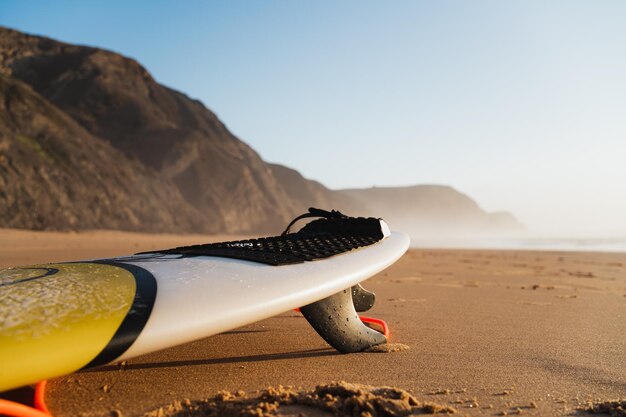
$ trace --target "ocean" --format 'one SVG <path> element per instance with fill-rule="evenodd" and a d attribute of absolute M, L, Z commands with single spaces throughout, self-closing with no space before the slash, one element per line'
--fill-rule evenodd
<path fill-rule="evenodd" d="M 468 249 L 523 250 L 538 250 L 584 252 L 626 252 L 626 236 L 620 237 L 484 237 L 446 237 L 442 238 L 424 237 L 411 237 L 411 247 L 417 248 Z"/>

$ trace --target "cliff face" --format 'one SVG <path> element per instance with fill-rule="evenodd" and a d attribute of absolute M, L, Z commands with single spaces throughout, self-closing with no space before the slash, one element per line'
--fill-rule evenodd
<path fill-rule="evenodd" d="M 0 49 L 4 52 L 0 62 L 0 71 L 31 86 L 33 90 L 74 120 L 92 135 L 106 141 L 114 148 L 156 172 L 164 184 L 175 186 L 188 204 L 202 213 L 207 223 L 218 229 L 233 232 L 243 232 L 263 229 L 272 230 L 284 224 L 296 211 L 268 167 L 255 151 L 232 135 L 215 115 L 198 102 L 157 83 L 144 68 L 135 61 L 114 53 L 94 48 L 66 44 L 5 29 L 0 32 Z"/>
<path fill-rule="evenodd" d="M 0 221 L 4 227 L 39 229 L 90 229 L 100 228 L 155 231 L 160 230 L 177 231 L 205 227 L 199 212 L 186 205 L 178 190 L 170 184 L 163 184 L 154 171 L 130 159 L 101 140 L 92 136 L 71 118 L 50 104 L 27 85 L 0 74 Z"/>
<path fill-rule="evenodd" d="M 311 206 L 329 208 L 339 210 L 347 214 L 355 214 L 362 210 L 359 209 L 360 202 L 340 191 L 330 190 L 319 182 L 307 179 L 301 175 L 298 171 L 278 164 L 269 164 L 270 169 L 281 185 L 295 206 L 307 208 Z"/>
<path fill-rule="evenodd" d="M 0 70 L 2 87 L 0 97 L 0 227 L 59 229 L 107 228 L 133 230 L 185 232 L 276 233 L 294 216 L 313 206 L 340 209 L 352 213 L 401 218 L 420 217 L 470 219 L 485 217 L 484 211 L 466 201 L 449 200 L 448 192 L 432 190 L 423 195 L 422 204 L 413 204 L 415 190 L 394 189 L 392 199 L 379 198 L 378 191 L 333 191 L 287 167 L 265 163 L 254 150 L 231 134 L 215 115 L 198 101 L 157 83 L 145 69 L 135 61 L 115 53 L 95 48 L 67 44 L 0 27 Z M 443 209 L 434 211 L 427 208 L 430 203 Z M 499 216 L 499 223 L 508 223 L 506 216 Z"/>

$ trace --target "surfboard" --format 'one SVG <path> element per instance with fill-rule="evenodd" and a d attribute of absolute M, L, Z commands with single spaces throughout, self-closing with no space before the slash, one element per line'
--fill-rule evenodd
<path fill-rule="evenodd" d="M 352 341 L 332 321 L 358 321 L 353 303 L 356 298 L 356 285 L 386 268 L 402 256 L 409 246 L 409 238 L 403 233 L 391 232 L 385 222 L 379 219 L 352 218 L 331 212 L 317 211 L 323 217 L 308 224 L 298 232 L 272 237 L 177 248 L 116 258 L 0 269 L 0 391 L 71 373 L 81 369 L 123 360 L 220 333 L 300 307 L 306 318 L 330 344 L 345 352 L 362 350 L 364 345 L 382 343 L 386 340 L 354 326 Z"/>

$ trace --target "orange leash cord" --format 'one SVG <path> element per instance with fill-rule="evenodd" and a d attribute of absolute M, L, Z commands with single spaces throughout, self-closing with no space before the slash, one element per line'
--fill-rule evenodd
<path fill-rule="evenodd" d="M 380 326 L 381 328 L 380 332 L 386 337 L 389 339 L 390 335 L 390 331 L 388 326 L 386 322 L 384 320 L 380 319 L 362 316 L 359 316 L 360 320 L 364 323 L 374 324 Z"/>
<path fill-rule="evenodd" d="M 35 388 L 34 401 L 35 408 L 12 401 L 3 399 L 0 399 L 0 415 L 12 417 L 52 417 L 46 405 L 44 397 L 45 393 L 46 382 L 45 380 L 38 383 Z"/>
<path fill-rule="evenodd" d="M 51 415 L 46 405 L 44 396 L 47 383 L 47 381 L 45 380 L 38 383 L 35 388 L 34 404 L 36 409 L 41 411 L 50 417 Z"/>

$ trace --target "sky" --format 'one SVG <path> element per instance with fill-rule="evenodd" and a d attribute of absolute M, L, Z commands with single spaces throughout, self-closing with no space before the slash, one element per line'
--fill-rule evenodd
<path fill-rule="evenodd" d="M 436 184 L 450 185 L 476 200 L 486 211 L 508 210 L 534 231 L 553 234 L 626 235 L 626 1 L 451 1 L 447 0 L 382 2 L 378 1 L 136 1 L 0 1 L 0 25 L 69 42 L 107 48 L 138 60 L 162 83 L 200 100 L 216 114 L 234 134 L 257 150 L 265 160 L 290 166 L 331 188 Z"/>

